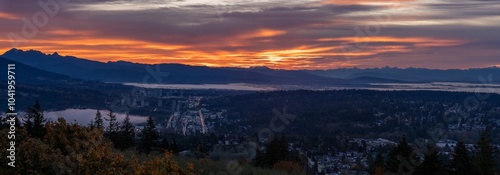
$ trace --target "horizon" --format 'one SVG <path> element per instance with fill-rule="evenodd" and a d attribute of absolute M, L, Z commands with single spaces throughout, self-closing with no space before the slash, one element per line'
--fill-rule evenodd
<path fill-rule="evenodd" d="M 153 0 L 142 0 L 124 1 L 118 0 L 96 1 L 54 1 L 45 2 L 27 1 L 12 3 L 0 2 L 0 22 L 5 25 L 0 31 L 0 51 L 11 48 L 43 50 L 45 52 L 57 52 L 63 55 L 71 55 L 102 62 L 123 60 L 128 62 L 149 63 L 177 63 L 189 65 L 217 67 L 240 67 L 263 66 L 275 69 L 300 70 L 309 69 L 365 68 L 382 67 L 415 67 L 433 69 L 462 69 L 500 66 L 498 46 L 500 38 L 496 33 L 500 28 L 499 2 L 493 1 L 469 0 L 452 1 L 442 0 L 413 0 L 395 1 L 365 0 L 356 2 L 341 0 L 304 0 L 289 2 L 281 0 L 235 1 L 209 1 L 189 0 L 183 1 Z"/>
<path fill-rule="evenodd" d="M 373 69 L 418 69 L 437 70 L 441 70 L 445 71 L 450 70 L 465 70 L 482 69 L 495 68 L 499 68 L 499 66 L 495 65 L 488 67 L 474 67 L 462 69 L 458 68 L 442 69 L 436 69 L 421 67 L 393 67 L 389 66 L 375 67 L 368 67 L 364 68 L 354 67 L 346 67 L 326 69 L 278 69 L 265 66 L 261 66 L 239 67 L 222 67 L 212 66 L 198 65 L 194 65 L 179 63 L 147 63 L 133 62 L 125 60 L 107 61 L 97 60 L 93 60 L 85 58 L 80 57 L 76 55 L 62 55 L 57 52 L 49 53 L 44 52 L 39 50 L 32 49 L 24 50 L 16 48 L 12 48 L 4 52 L 0 56 L 2 56 L 6 53 L 13 50 L 17 50 L 25 53 L 30 51 L 39 52 L 47 56 L 52 56 L 56 54 L 61 57 L 72 57 L 85 60 L 91 61 L 95 61 L 103 63 L 108 63 L 125 62 L 135 64 L 153 65 L 166 64 L 175 64 L 189 66 L 199 66 L 213 68 L 240 68 L 244 69 L 261 68 L 265 68 L 275 70 L 286 70 L 309 71 L 326 71 L 331 70 L 354 69 L 358 69 L 362 70 Z"/>

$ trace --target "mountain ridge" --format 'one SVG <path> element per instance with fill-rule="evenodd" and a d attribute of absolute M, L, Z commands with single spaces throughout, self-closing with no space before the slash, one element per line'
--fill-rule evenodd
<path fill-rule="evenodd" d="M 70 76 L 81 79 L 90 80 L 98 80 L 108 82 L 118 82 L 123 83 L 127 82 L 144 83 L 162 83 L 185 84 L 216 84 L 239 83 L 264 84 L 297 85 L 348 85 L 356 83 L 348 80 L 326 77 L 311 74 L 301 71 L 276 70 L 268 69 L 254 69 L 232 68 L 213 68 L 205 66 L 192 66 L 180 64 L 157 64 L 153 65 L 123 61 L 109 62 L 106 63 L 79 58 L 72 56 L 61 56 L 56 52 L 53 54 L 45 54 L 39 51 L 33 50 L 29 50 L 25 51 L 16 49 L 11 49 L 1 56 L 8 59 L 17 61 L 24 64 L 43 70 Z M 163 82 L 151 82 L 153 74 L 164 73 L 169 75 L 161 80 Z M 149 81 L 143 81 L 149 76 Z"/>
<path fill-rule="evenodd" d="M 352 86 L 365 85 L 371 83 L 417 83 L 440 82 L 455 82 L 482 83 L 480 78 L 487 79 L 490 75 L 493 77 L 491 83 L 500 83 L 493 75 L 500 75 L 500 68 L 496 67 L 460 69 L 445 69 L 409 68 L 388 67 L 359 69 L 361 68 L 346 68 L 323 70 L 296 70 L 274 69 L 264 66 L 256 66 L 248 68 L 195 66 L 176 63 L 153 64 L 137 63 L 122 60 L 116 61 L 100 62 L 72 56 L 61 56 L 57 51 L 51 54 L 47 54 L 33 49 L 24 51 L 14 48 L 4 53 L 2 57 L 22 63 L 35 68 L 76 78 L 88 80 L 98 80 L 108 82 L 127 83 L 153 83 L 192 84 L 216 84 L 239 83 L 264 84 L 297 85 L 330 86 Z M 163 78 L 161 82 L 144 81 L 144 78 L 157 71 L 168 73 L 167 77 Z"/>

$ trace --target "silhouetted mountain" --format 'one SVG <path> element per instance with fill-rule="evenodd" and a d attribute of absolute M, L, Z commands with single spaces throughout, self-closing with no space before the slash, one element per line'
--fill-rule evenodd
<path fill-rule="evenodd" d="M 39 51 L 33 50 L 24 51 L 16 49 L 12 49 L 3 54 L 3 57 L 23 63 L 36 68 L 77 78 L 91 80 L 101 80 L 107 82 L 126 82 L 149 83 L 200 84 L 207 83 L 214 84 L 237 83 L 269 84 L 290 85 L 348 85 L 356 83 L 348 80 L 324 77 L 307 73 L 303 71 L 276 70 L 260 67 L 248 69 L 238 68 L 212 68 L 204 66 L 192 66 L 177 64 L 161 64 L 153 65 L 134 63 L 123 61 L 105 63 L 78 58 L 70 56 L 61 56 L 57 53 L 51 54 L 45 54 Z"/>
<path fill-rule="evenodd" d="M 490 68 L 459 70 L 460 69 L 440 70 L 417 68 L 409 68 L 403 69 L 386 67 L 382 68 L 360 69 L 356 68 L 346 69 L 318 70 L 287 70 L 271 69 L 266 67 L 236 68 L 227 67 L 221 68 L 215 68 L 203 66 L 193 66 L 178 64 L 158 64 L 154 65 L 135 63 L 124 61 L 109 62 L 105 63 L 101 62 L 88 60 L 71 56 L 61 56 L 56 52 L 52 54 L 45 54 L 39 51 L 33 50 L 25 51 L 16 49 L 12 49 L 3 54 L 3 57 L 42 70 L 81 79 L 90 80 L 99 80 L 107 82 L 133 82 L 137 83 L 200 84 L 250 83 L 255 84 L 288 85 L 329 86 L 341 85 L 344 86 L 357 86 L 369 83 L 392 83 L 415 82 L 462 82 L 481 83 L 480 75 L 487 81 L 489 75 L 500 75 L 500 68 Z M 492 83 L 500 83 L 500 81 L 493 76 Z"/>
<path fill-rule="evenodd" d="M 0 64 L 5 66 L 8 64 L 15 64 L 15 69 L 13 70 L 15 73 L 15 80 L 17 85 L 21 84 L 24 85 L 58 85 L 65 84 L 63 85 L 72 84 L 77 84 L 82 83 L 82 81 L 68 76 L 55 73 L 34 68 L 18 62 L 4 58 L 0 57 Z M 7 76 L 0 76 L 0 81 L 7 81 Z"/>

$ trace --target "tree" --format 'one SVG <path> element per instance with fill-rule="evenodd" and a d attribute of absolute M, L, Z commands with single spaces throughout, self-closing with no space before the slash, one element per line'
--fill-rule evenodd
<path fill-rule="evenodd" d="M 385 170 L 384 159 L 382 154 L 379 149 L 379 151 L 373 163 L 370 167 L 369 170 L 371 173 L 372 174 L 383 174 L 383 173 Z"/>
<path fill-rule="evenodd" d="M 146 153 L 149 153 L 152 149 L 152 148 L 156 146 L 156 143 L 158 139 L 158 134 L 153 120 L 152 117 L 149 117 L 147 121 L 146 125 L 142 131 L 141 149 Z"/>
<path fill-rule="evenodd" d="M 285 136 L 283 135 L 279 138 L 275 136 L 274 137 L 266 146 L 266 151 L 265 155 L 266 163 L 266 167 L 271 168 L 279 161 L 287 161 L 289 158 L 288 143 Z"/>
<path fill-rule="evenodd" d="M 277 163 L 273 165 L 273 169 L 276 170 L 287 172 L 287 174 L 304 174 L 305 172 L 300 164 L 296 162 L 290 161 L 278 161 Z"/>
<path fill-rule="evenodd" d="M 134 127 L 130 120 L 129 114 L 127 113 L 125 118 L 119 130 L 118 135 L 117 143 L 115 143 L 115 147 L 122 150 L 130 148 L 134 146 L 135 146 L 135 140 Z"/>
<path fill-rule="evenodd" d="M 439 158 L 438 152 L 435 147 L 436 146 L 429 146 L 427 149 L 427 154 L 426 154 L 423 162 L 417 167 L 416 167 L 415 171 L 412 175 L 441 175 L 446 174 L 446 172 L 442 163 Z"/>
<path fill-rule="evenodd" d="M 263 168 L 267 165 L 265 157 L 265 155 L 258 146 L 256 149 L 256 153 L 254 165 L 257 167 L 259 167 Z"/>
<path fill-rule="evenodd" d="M 44 112 L 37 99 L 34 106 L 29 108 L 27 114 L 23 117 L 24 125 L 28 133 L 32 136 L 36 138 L 42 138 L 45 136 L 46 132 L 44 124 L 47 121 L 44 117 Z"/>
<path fill-rule="evenodd" d="M 175 138 L 174 137 L 171 147 L 173 154 L 178 155 L 179 152 L 177 142 Z"/>
<path fill-rule="evenodd" d="M 116 115 L 115 114 L 114 115 L 112 110 L 109 110 L 109 113 L 106 115 L 110 118 L 106 118 L 107 121 L 109 121 L 109 124 L 107 128 L 107 131 L 110 136 L 115 136 L 117 133 L 119 129 L 119 124 L 118 124 Z"/>
<path fill-rule="evenodd" d="M 102 131 L 97 129 L 91 129 L 87 127 L 83 127 L 76 124 L 68 124 L 63 118 L 59 118 L 56 122 L 49 122 L 46 124 L 47 134 L 43 140 L 28 138 L 19 145 L 19 155 L 16 155 L 16 164 L 19 159 L 19 168 L 15 167 L 19 172 L 14 174 L 103 174 L 107 175 L 114 174 L 130 174 L 128 164 L 123 155 L 115 152 L 112 147 L 111 143 L 103 137 Z"/>
<path fill-rule="evenodd" d="M 411 166 L 407 166 L 410 164 L 410 156 L 413 151 L 413 148 L 409 145 L 407 141 L 406 136 L 403 136 L 401 140 L 397 146 L 390 152 L 387 160 L 386 161 L 386 172 L 395 173 L 411 173 L 413 170 Z"/>
<path fill-rule="evenodd" d="M 476 159 L 476 164 L 478 168 L 479 174 L 484 175 L 495 175 L 496 171 L 496 164 L 494 156 L 495 152 L 494 148 L 491 143 L 491 140 L 490 131 L 487 129 L 480 134 L 480 138 L 477 142 L 476 144 L 476 148 L 478 151 Z"/>
<path fill-rule="evenodd" d="M 478 174 L 474 165 L 468 149 L 467 148 L 464 142 L 460 141 L 459 141 L 456 146 L 453 153 L 453 158 L 450 163 L 449 166 L 450 171 L 449 175 L 463 175 Z"/>
<path fill-rule="evenodd" d="M 94 120 L 94 124 L 93 126 L 98 129 L 103 130 L 103 118 L 99 110 L 98 109 Z"/>
<path fill-rule="evenodd" d="M 171 151 L 171 149 L 170 145 L 168 141 L 168 139 L 164 138 L 163 138 L 161 143 L 160 144 L 161 149 L 163 152 L 167 152 Z"/>
<path fill-rule="evenodd" d="M 134 171 L 135 174 L 146 175 L 166 174 L 169 175 L 193 175 L 194 167 L 193 163 L 188 163 L 186 169 L 182 169 L 180 165 L 176 162 L 175 162 L 172 154 L 167 152 L 168 153 L 164 153 L 164 156 L 153 158 L 155 159 L 145 161 L 140 163 L 139 163 L 136 159 L 132 165 L 135 172 Z"/>

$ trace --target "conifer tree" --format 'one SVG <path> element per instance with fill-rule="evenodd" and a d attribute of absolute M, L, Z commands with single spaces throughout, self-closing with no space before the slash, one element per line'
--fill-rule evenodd
<path fill-rule="evenodd" d="M 98 129 L 102 130 L 104 129 L 103 122 L 103 118 L 99 110 L 98 109 L 95 117 L 95 118 L 93 122 L 94 122 L 94 125 L 93 126 Z"/>
<path fill-rule="evenodd" d="M 496 173 L 496 162 L 494 156 L 495 152 L 494 148 L 491 143 L 491 139 L 490 132 L 489 130 L 485 130 L 480 134 L 480 138 L 477 142 L 476 144 L 476 148 L 478 152 L 476 156 L 476 165 L 478 168 L 479 173 L 482 175 L 495 175 Z"/>
<path fill-rule="evenodd" d="M 437 151 L 435 146 L 429 146 L 426 153 L 425 157 L 423 161 L 419 166 L 415 168 L 413 175 L 442 175 L 446 174 L 445 168 L 439 158 L 438 151 Z"/>
<path fill-rule="evenodd" d="M 369 170 L 371 173 L 372 174 L 379 174 L 384 172 L 385 171 L 384 158 L 381 152 L 379 151 L 373 163 L 370 167 Z"/>
<path fill-rule="evenodd" d="M 449 166 L 449 174 L 452 175 L 461 175 L 478 174 L 478 173 L 471 157 L 469 151 L 466 146 L 464 142 L 460 141 L 459 141 L 456 146 L 453 153 L 453 158 L 450 163 Z"/>
<path fill-rule="evenodd" d="M 146 153 L 150 153 L 152 150 L 152 148 L 156 146 L 156 143 L 158 139 L 158 134 L 153 120 L 152 117 L 149 117 L 147 121 L 146 125 L 142 131 L 141 149 Z"/>
<path fill-rule="evenodd" d="M 175 138 L 174 137 L 171 147 L 173 154 L 178 155 L 179 152 L 177 142 Z"/>
<path fill-rule="evenodd" d="M 107 128 L 107 131 L 110 136 L 115 136 L 117 133 L 119 129 L 119 124 L 118 124 L 116 115 L 114 114 L 112 110 L 109 110 L 109 113 L 106 115 L 109 117 L 105 119 L 110 122 Z"/>
<path fill-rule="evenodd" d="M 407 141 L 406 136 L 403 136 L 401 140 L 397 146 L 390 152 L 387 160 L 386 161 L 386 172 L 393 173 L 409 173 L 413 171 L 411 168 L 414 168 L 408 166 L 410 163 L 410 156 L 413 151 L 413 148 L 409 145 Z"/>
<path fill-rule="evenodd" d="M 167 152 L 171 151 L 171 147 L 168 141 L 168 139 L 164 138 L 160 144 L 161 150 L 165 152 Z"/>
<path fill-rule="evenodd" d="M 118 140 L 115 146 L 115 147 L 120 149 L 122 150 L 130 148 L 134 146 L 135 144 L 135 140 L 134 127 L 130 120 L 129 114 L 127 113 L 125 118 L 118 132 Z"/>
<path fill-rule="evenodd" d="M 44 117 L 44 112 L 37 99 L 34 106 L 29 108 L 27 114 L 25 115 L 23 119 L 25 128 L 30 135 L 36 138 L 42 138 L 45 136 L 46 132 L 44 124 L 47 121 Z"/>

